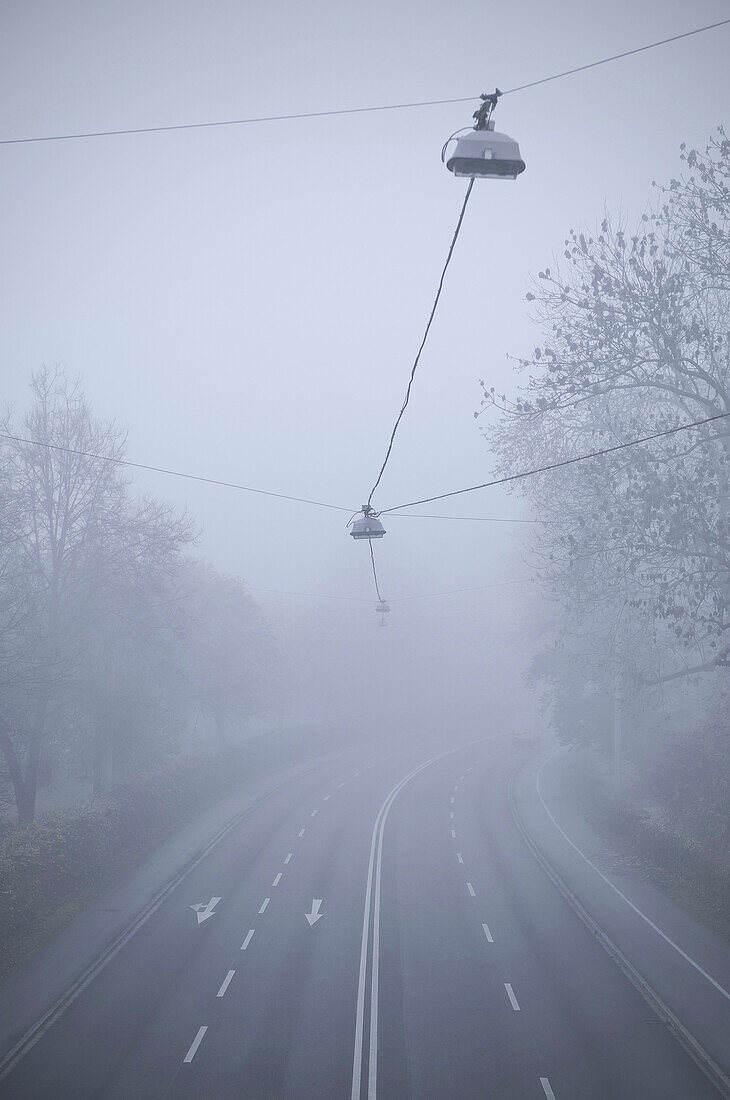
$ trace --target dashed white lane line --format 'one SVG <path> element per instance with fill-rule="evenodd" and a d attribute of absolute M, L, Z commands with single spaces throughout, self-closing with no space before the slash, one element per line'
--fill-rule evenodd
<path fill-rule="evenodd" d="M 492 935 L 488 926 L 486 923 L 482 923 L 482 926 L 487 942 L 492 943 L 494 942 Z"/>
<path fill-rule="evenodd" d="M 298 836 L 300 838 L 304 835 L 305 831 L 305 828 L 302 828 L 299 833 Z"/>
<path fill-rule="evenodd" d="M 312 812 L 311 811 L 310 817 L 314 817 L 318 813 L 318 809 L 315 808 Z"/>
<path fill-rule="evenodd" d="M 183 1060 L 185 1064 L 192 1062 L 196 1052 L 207 1030 L 207 1025 L 201 1026 L 197 1033 L 195 1038 Z"/>
<path fill-rule="evenodd" d="M 463 774 L 459 777 L 460 781 L 460 782 L 464 780 L 465 776 Z"/>
<path fill-rule="evenodd" d="M 289 864 L 292 858 L 293 853 L 289 852 L 286 857 L 284 861 L 284 865 Z"/>
<path fill-rule="evenodd" d="M 275 877 L 272 883 L 272 887 L 276 887 L 279 883 L 282 877 L 282 873 L 280 871 Z"/>
<path fill-rule="evenodd" d="M 241 950 L 246 950 L 248 947 L 254 934 L 255 929 L 250 929 L 247 933 L 245 938 L 241 946 Z"/>
<path fill-rule="evenodd" d="M 450 819 L 454 819 L 454 813 L 452 810 L 450 813 Z"/>
<path fill-rule="evenodd" d="M 545 1096 L 549 1100 L 556 1100 L 555 1095 L 547 1077 L 541 1077 L 540 1080 Z"/>
<path fill-rule="evenodd" d="M 467 882 L 467 888 L 471 896 L 474 897 L 476 896 L 474 888 L 471 882 Z"/>
<path fill-rule="evenodd" d="M 456 854 L 458 862 L 461 864 L 464 862 L 462 854 L 457 852 Z"/>
<path fill-rule="evenodd" d="M 268 906 L 270 901 L 270 897 L 265 897 L 261 906 L 259 910 L 259 914 L 263 914 Z"/>
<path fill-rule="evenodd" d="M 454 829 L 451 830 L 451 835 L 452 839 L 456 839 L 456 833 Z"/>
<path fill-rule="evenodd" d="M 346 783 L 342 782 L 338 784 L 338 789 L 342 789 Z"/>
<path fill-rule="evenodd" d="M 453 803 L 454 805 L 455 799 L 453 796 L 450 801 L 452 805 Z"/>
<path fill-rule="evenodd" d="M 328 794 L 324 796 L 323 801 L 326 801 L 330 799 L 331 795 L 329 794 Z"/>
<path fill-rule="evenodd" d="M 229 970 L 223 982 L 220 987 L 218 992 L 216 996 L 219 998 L 223 997 L 235 973 L 235 970 Z"/>
<path fill-rule="evenodd" d="M 504 987 L 507 993 L 511 1006 L 514 1011 L 520 1011 L 520 1007 L 511 985 L 508 983 L 504 983 Z"/>

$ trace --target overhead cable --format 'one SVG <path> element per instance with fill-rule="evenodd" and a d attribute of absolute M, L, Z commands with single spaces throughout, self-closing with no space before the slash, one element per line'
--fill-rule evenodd
<path fill-rule="evenodd" d="M 368 539 L 373 576 L 377 598 L 382 604 L 382 597 L 380 592 L 373 548 L 372 539 Z"/>
<path fill-rule="evenodd" d="M 459 216 L 439 282 L 436 295 L 420 346 L 412 367 L 404 399 L 393 428 L 384 459 L 377 477 L 368 497 L 367 504 L 371 505 L 373 496 L 379 484 L 391 454 L 396 434 L 409 402 L 413 383 L 418 365 L 434 318 L 441 294 L 447 269 L 450 263 L 461 228 L 469 198 L 474 184 L 474 176 L 469 182 Z"/>
<path fill-rule="evenodd" d="M 265 490 L 227 481 L 216 479 L 168 468 L 163 468 L 111 456 L 107 456 L 37 440 L 22 437 L 0 431 L 0 437 L 17 442 L 110 463 L 117 465 L 166 475 L 270 497 L 351 513 L 353 509 L 311 499 Z"/>
<path fill-rule="evenodd" d="M 639 438 L 585 454 L 492 480 L 488 482 L 454 491 L 435 495 L 406 503 L 387 509 L 379 510 L 378 515 L 387 514 L 401 509 L 452 497 L 507 483 L 613 453 L 658 439 L 670 436 L 686 430 L 693 429 L 730 416 L 730 412 L 726 412 Z M 717 437 L 713 436 L 708 442 Z"/>
<path fill-rule="evenodd" d="M 248 125 L 260 123 L 378 112 L 471 102 L 479 98 L 478 94 L 472 96 L 328 110 L 200 122 L 57 134 L 5 139 L 0 139 L 0 145 L 10 145 L 95 138 Z M 501 94 L 510 94 L 528 89 L 619 60 L 623 58 L 730 24 L 730 18 L 706 25 L 586 64 L 509 89 Z"/>

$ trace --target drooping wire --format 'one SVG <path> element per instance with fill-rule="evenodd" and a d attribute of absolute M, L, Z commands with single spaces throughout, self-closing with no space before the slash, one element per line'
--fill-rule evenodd
<path fill-rule="evenodd" d="M 696 428 L 730 416 L 730 412 L 717 414 L 691 423 L 682 425 L 581 455 L 510 475 L 477 485 L 408 502 L 394 507 L 380 510 L 379 515 L 391 513 L 401 509 L 452 497 L 511 482 L 524 478 L 623 450 L 661 438 L 670 436 L 683 431 Z M 712 436 L 706 443 L 720 437 Z"/>
<path fill-rule="evenodd" d="M 352 512 L 351 508 L 281 493 L 264 490 L 226 481 L 166 468 L 136 462 L 111 456 L 107 456 L 18 436 L 0 431 L 0 438 L 61 452 L 106 462 L 121 466 L 153 472 L 260 495 L 297 502 L 319 507 L 347 512 Z"/>
<path fill-rule="evenodd" d="M 0 145 L 9 145 L 152 133 L 246 125 L 259 123 L 377 112 L 470 102 L 478 99 L 478 95 L 464 97 L 391 104 L 269 116 L 262 116 L 225 120 L 96 131 L 71 133 L 7 139 L 0 139 Z M 730 24 L 730 18 L 707 25 L 636 48 L 512 88 L 502 94 L 508 94 L 524 90 L 580 72 L 613 62 L 623 58 Z"/>
<path fill-rule="evenodd" d="M 382 597 L 380 592 L 373 548 L 372 539 L 368 539 L 369 545 L 373 576 L 375 588 L 378 600 L 382 603 Z"/>
<path fill-rule="evenodd" d="M 413 364 L 405 396 L 392 431 L 384 459 L 377 477 L 368 497 L 367 505 L 371 505 L 373 496 L 379 484 L 391 454 L 397 431 L 410 399 L 412 387 L 418 365 L 434 318 L 441 294 L 447 269 L 450 263 L 461 228 L 469 198 L 471 194 L 474 182 L 474 176 L 469 182 L 458 220 L 440 278 L 436 295 L 420 346 Z"/>

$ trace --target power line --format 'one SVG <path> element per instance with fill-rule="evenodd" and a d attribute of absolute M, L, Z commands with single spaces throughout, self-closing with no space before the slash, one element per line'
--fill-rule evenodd
<path fill-rule="evenodd" d="M 502 582 L 497 582 L 487 585 L 428 593 L 396 598 L 390 601 L 392 603 L 429 598 L 472 592 L 502 587 L 510 585 L 528 583 L 532 582 L 533 578 L 529 577 L 525 578 L 519 578 Z"/>
<path fill-rule="evenodd" d="M 393 512 L 389 511 L 390 515 L 401 518 L 412 518 L 436 520 L 471 522 L 510 523 L 534 524 L 548 522 L 543 520 L 533 519 L 502 517 L 449 516 L 418 513 L 407 513 Z"/>
<path fill-rule="evenodd" d="M 394 512 L 404 508 L 452 497 L 503 484 L 541 473 L 550 471 L 589 459 L 606 455 L 707 424 L 730 416 L 730 412 L 713 415 L 707 418 L 679 426 L 599 450 L 500 478 L 484 483 L 458 490 L 436 495 L 399 505 L 393 508 L 381 510 L 378 515 Z"/>
<path fill-rule="evenodd" d="M 154 133 L 248 125 L 262 123 L 399 110 L 469 102 L 479 100 L 479 94 L 473 96 L 329 110 L 200 122 L 47 135 L 8 139 L 0 139 L 0 145 L 11 145 Z M 729 18 L 583 65 L 509 89 L 501 94 L 510 94 L 538 86 L 642 52 L 729 24 Z"/>
<path fill-rule="evenodd" d="M 382 597 L 380 592 L 376 567 L 375 563 L 374 552 L 372 542 L 372 538 L 368 540 L 374 583 L 378 600 L 382 603 Z"/>
<path fill-rule="evenodd" d="M 98 454 L 13 435 L 9 433 L 0 432 L 0 437 L 22 443 L 136 469 L 153 472 L 260 495 L 282 499 L 345 512 L 352 513 L 353 509 L 287 494 L 264 490 L 226 481 L 180 471 Z"/>
<path fill-rule="evenodd" d="M 469 182 L 463 203 L 439 282 L 436 295 L 420 346 L 412 367 L 406 392 L 403 402 L 392 431 L 385 456 L 376 480 L 369 494 L 367 503 L 369 507 L 374 494 L 379 484 L 391 454 L 396 434 L 408 404 L 416 372 L 436 311 L 442 291 L 446 272 L 450 263 L 463 221 L 467 205 L 474 183 L 474 176 Z"/>

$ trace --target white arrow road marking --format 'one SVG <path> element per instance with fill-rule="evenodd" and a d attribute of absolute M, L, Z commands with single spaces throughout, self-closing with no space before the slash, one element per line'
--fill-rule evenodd
<path fill-rule="evenodd" d="M 226 977 L 220 987 L 218 992 L 216 996 L 219 998 L 223 997 L 235 973 L 235 970 L 229 970 Z"/>
<path fill-rule="evenodd" d="M 208 903 L 198 903 L 190 906 L 196 913 L 198 925 L 215 914 L 214 911 L 216 905 L 222 900 L 221 897 L 212 897 Z"/>
<path fill-rule="evenodd" d="M 323 899 L 313 899 L 311 912 L 304 914 L 309 923 L 310 927 L 325 914 L 319 912 Z"/>
<path fill-rule="evenodd" d="M 511 1006 L 514 1011 L 520 1011 L 520 1007 L 511 985 L 511 984 L 505 982 L 504 987 L 507 993 Z"/>
<path fill-rule="evenodd" d="M 191 1063 L 198 1048 L 208 1028 L 205 1026 L 201 1026 L 187 1053 L 184 1058 L 184 1063 Z"/>

